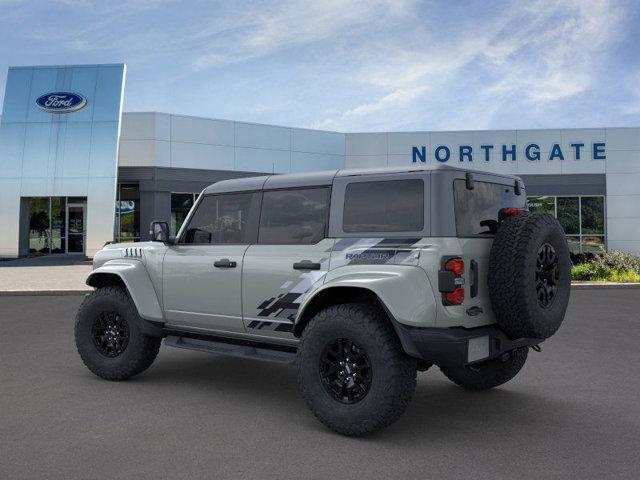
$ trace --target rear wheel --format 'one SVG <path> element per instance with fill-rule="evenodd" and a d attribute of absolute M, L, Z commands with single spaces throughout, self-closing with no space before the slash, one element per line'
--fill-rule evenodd
<path fill-rule="evenodd" d="M 405 354 L 395 333 L 384 313 L 372 305 L 348 304 L 330 307 L 318 313 L 310 322 L 303 332 L 297 355 L 298 381 L 301 394 L 314 415 L 329 428 L 344 435 L 356 436 L 368 433 L 387 426 L 399 418 L 406 409 L 413 395 L 416 384 L 416 361 Z"/>
<path fill-rule="evenodd" d="M 447 367 L 440 367 L 442 372 L 449 380 L 466 389 L 471 390 L 486 390 L 504 384 L 516 376 L 525 364 L 528 354 L 528 347 L 523 347 L 504 354 L 500 357 L 482 362 L 465 366 Z"/>
<path fill-rule="evenodd" d="M 81 358 L 88 369 L 98 376 L 108 380 L 124 380 L 145 370 L 152 364 L 159 351 L 161 339 L 145 336 L 140 329 L 141 320 L 134 304 L 127 292 L 122 287 L 111 286 L 98 289 L 84 299 L 76 316 L 75 333 L 76 346 Z"/>

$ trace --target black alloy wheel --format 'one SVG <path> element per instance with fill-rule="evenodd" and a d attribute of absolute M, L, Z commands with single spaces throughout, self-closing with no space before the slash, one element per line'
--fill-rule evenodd
<path fill-rule="evenodd" d="M 101 355 L 110 358 L 118 357 L 124 352 L 129 342 L 130 333 L 128 324 L 125 318 L 119 314 L 114 312 L 101 312 L 94 321 L 92 327 L 91 334 L 94 344 Z"/>
<path fill-rule="evenodd" d="M 340 338 L 328 344 L 324 349 L 320 358 L 320 374 L 322 382 L 327 392 L 336 400 L 345 404 L 354 404 L 365 398 L 371 386 L 372 370 L 370 361 L 364 349 L 347 338 Z"/>
<path fill-rule="evenodd" d="M 548 243 L 544 243 L 539 249 L 537 253 L 536 268 L 536 292 L 539 304 L 544 308 L 549 308 L 553 303 L 556 297 L 559 276 L 558 257 L 554 248 Z"/>

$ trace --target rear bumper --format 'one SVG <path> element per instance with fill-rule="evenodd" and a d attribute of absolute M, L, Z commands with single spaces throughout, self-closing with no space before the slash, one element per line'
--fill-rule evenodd
<path fill-rule="evenodd" d="M 467 329 L 462 327 L 448 328 L 414 328 L 396 324 L 397 330 L 404 349 L 408 354 L 431 364 L 442 365 L 465 365 L 498 357 L 507 352 L 520 347 L 537 345 L 543 342 L 543 339 L 528 338 L 510 339 L 504 334 L 500 328 L 494 325 Z"/>

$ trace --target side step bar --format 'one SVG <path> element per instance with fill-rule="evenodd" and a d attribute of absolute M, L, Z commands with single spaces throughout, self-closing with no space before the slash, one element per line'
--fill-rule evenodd
<path fill-rule="evenodd" d="M 165 345 L 173 347 L 218 354 L 278 363 L 291 364 L 295 363 L 295 349 L 287 350 L 280 350 L 265 348 L 245 343 L 234 343 L 227 341 L 219 341 L 211 339 L 199 339 L 173 335 L 169 335 L 164 340 Z"/>

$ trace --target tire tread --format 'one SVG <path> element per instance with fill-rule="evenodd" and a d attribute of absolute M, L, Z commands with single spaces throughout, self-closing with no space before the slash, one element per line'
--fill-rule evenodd
<path fill-rule="evenodd" d="M 396 334 L 382 310 L 374 306 L 365 304 L 343 304 L 330 307 L 317 313 L 305 328 L 299 345 L 297 362 L 299 366 L 304 362 L 304 355 L 310 343 L 317 340 L 315 333 L 325 322 L 337 317 L 348 318 L 351 323 L 360 329 L 380 347 L 380 354 L 385 360 L 385 364 L 392 373 L 383 400 L 376 410 L 370 412 L 369 418 L 359 423 L 349 423 L 338 417 L 318 409 L 315 396 L 308 387 L 302 368 L 298 368 L 298 381 L 302 397 L 317 419 L 334 431 L 349 436 L 360 436 L 385 427 L 396 421 L 406 410 L 413 396 L 416 386 L 416 361 L 404 352 Z"/>
<path fill-rule="evenodd" d="M 147 337 L 137 330 L 138 342 L 130 342 L 127 348 L 134 347 L 126 354 L 126 362 L 105 366 L 105 362 L 96 361 L 92 353 L 88 353 L 81 345 L 87 340 L 82 338 L 83 334 L 80 324 L 85 321 L 90 309 L 94 303 L 101 301 L 106 298 L 123 306 L 129 311 L 131 318 L 127 319 L 130 331 L 139 327 L 134 323 L 140 321 L 135 305 L 125 289 L 118 286 L 108 286 L 99 288 L 84 298 L 77 313 L 74 332 L 77 350 L 84 364 L 92 373 L 106 380 L 115 381 L 125 380 L 146 370 L 154 361 L 159 351 L 161 343 L 161 338 Z M 131 343 L 136 343 L 135 348 Z"/>

